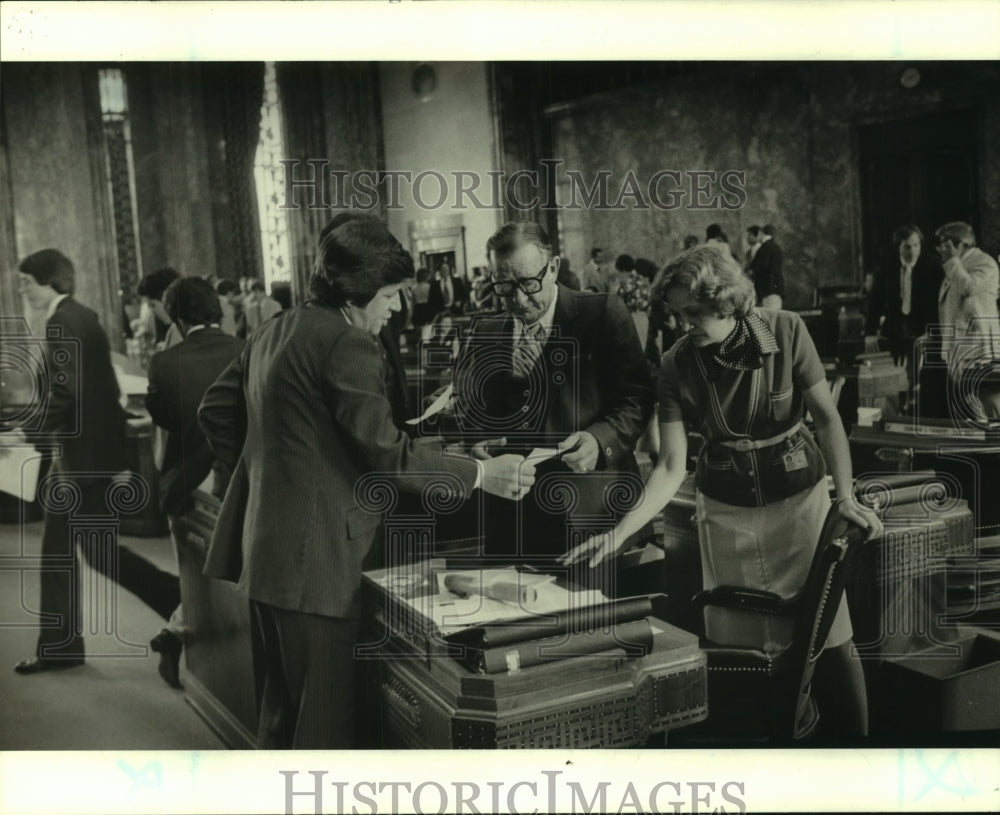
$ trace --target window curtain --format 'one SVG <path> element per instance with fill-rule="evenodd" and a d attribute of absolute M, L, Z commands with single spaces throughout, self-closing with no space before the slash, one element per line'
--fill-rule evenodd
<path fill-rule="evenodd" d="M 311 178 L 315 168 L 307 163 L 311 160 L 326 160 L 328 156 L 323 111 L 322 80 L 319 63 L 279 63 L 275 66 L 285 131 L 284 138 L 287 159 L 299 162 L 294 168 L 294 178 L 298 180 Z M 317 236 L 332 215 L 331 210 L 324 208 L 309 208 L 313 191 L 300 187 L 286 203 L 295 207 L 287 210 L 289 225 L 289 250 L 291 257 L 291 286 L 293 303 L 300 303 L 309 298 L 309 284 L 315 252 Z"/>
<path fill-rule="evenodd" d="M 226 193 L 231 266 L 228 270 L 219 270 L 226 276 L 236 279 L 247 276 L 264 280 L 259 216 L 254 178 L 254 162 L 258 143 L 264 84 L 264 63 L 227 64 L 205 65 L 205 86 L 206 102 L 217 112 L 223 147 L 221 180 Z"/>

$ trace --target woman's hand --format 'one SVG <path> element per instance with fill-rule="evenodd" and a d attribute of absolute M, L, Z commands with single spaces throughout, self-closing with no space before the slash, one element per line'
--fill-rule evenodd
<path fill-rule="evenodd" d="M 873 511 L 860 504 L 852 496 L 838 499 L 835 504 L 840 515 L 844 518 L 863 528 L 868 528 L 868 540 L 881 536 L 883 529 L 881 521 Z"/>
<path fill-rule="evenodd" d="M 564 565 L 570 565 L 590 555 L 589 567 L 594 568 L 603 560 L 614 557 L 625 538 L 618 535 L 615 530 L 589 538 L 566 553 L 557 558 L 558 562 Z"/>

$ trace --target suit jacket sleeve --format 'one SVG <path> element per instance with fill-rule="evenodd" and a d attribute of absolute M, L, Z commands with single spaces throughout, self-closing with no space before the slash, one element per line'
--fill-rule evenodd
<path fill-rule="evenodd" d="M 340 334 L 327 356 L 328 361 L 323 383 L 327 404 L 334 422 L 347 437 L 348 447 L 355 449 L 359 470 L 382 474 L 406 491 L 419 491 L 447 471 L 458 477 L 462 497 L 469 498 L 475 483 L 478 469 L 474 461 L 461 457 L 447 457 L 439 448 L 416 443 L 394 425 L 383 377 L 381 355 L 376 345 L 360 331 L 348 330 Z"/>
<path fill-rule="evenodd" d="M 880 325 L 880 318 L 886 313 L 887 303 L 887 279 L 883 271 L 879 271 L 875 275 L 869 298 L 866 319 L 866 330 L 869 335 L 877 335 Z"/>
<path fill-rule="evenodd" d="M 166 380 L 166 375 L 161 354 L 154 354 L 150 361 L 149 380 L 145 403 L 154 424 L 162 428 L 173 431 L 182 429 L 179 412 L 171 395 L 171 390 Z"/>
<path fill-rule="evenodd" d="M 592 433 L 599 443 L 602 457 L 608 463 L 618 460 L 624 454 L 632 451 L 648 424 L 654 407 L 655 389 L 632 319 L 623 302 L 618 297 L 608 296 L 605 302 L 605 311 L 597 334 L 598 343 L 594 356 L 597 363 L 603 406 L 597 419 L 584 429 Z"/>
<path fill-rule="evenodd" d="M 988 307 L 991 300 L 995 303 L 997 293 L 998 281 L 997 264 L 984 253 L 976 253 L 966 260 L 954 256 L 944 263 L 944 272 L 949 281 L 949 285 L 956 288 L 963 298 L 972 298 L 983 301 Z"/>
<path fill-rule="evenodd" d="M 243 448 L 247 426 L 247 412 L 243 380 L 247 356 L 251 347 L 248 343 L 242 354 L 231 363 L 205 393 L 198 411 L 199 424 L 215 456 L 230 470 L 235 469 Z"/>

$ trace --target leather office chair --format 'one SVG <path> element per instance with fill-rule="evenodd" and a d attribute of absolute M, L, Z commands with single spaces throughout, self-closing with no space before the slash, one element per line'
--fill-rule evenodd
<path fill-rule="evenodd" d="M 708 642 L 702 644 L 708 656 L 708 720 L 672 734 L 671 745 L 684 746 L 724 742 L 752 744 L 764 742 L 791 743 L 813 735 L 820 719 L 811 691 L 811 681 L 845 588 L 847 567 L 855 546 L 866 540 L 868 531 L 841 518 L 832 507 L 825 521 L 807 579 L 797 595 L 786 600 L 771 592 L 723 585 L 695 595 L 694 602 L 790 619 L 794 632 L 790 644 L 778 652 L 721 646 Z"/>

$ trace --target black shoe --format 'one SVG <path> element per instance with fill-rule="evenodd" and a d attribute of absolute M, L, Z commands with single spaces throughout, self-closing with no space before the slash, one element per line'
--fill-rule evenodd
<path fill-rule="evenodd" d="M 150 645 L 153 651 L 161 654 L 158 669 L 159 673 L 169 686 L 176 688 L 182 688 L 179 678 L 179 664 L 183 643 L 181 639 L 171 632 L 165 629 L 150 641 Z"/>
<path fill-rule="evenodd" d="M 47 658 L 35 657 L 29 659 L 23 660 L 15 665 L 15 672 L 25 675 L 39 673 L 44 671 L 68 669 L 82 665 L 84 662 L 84 657 L 60 658 Z"/>

